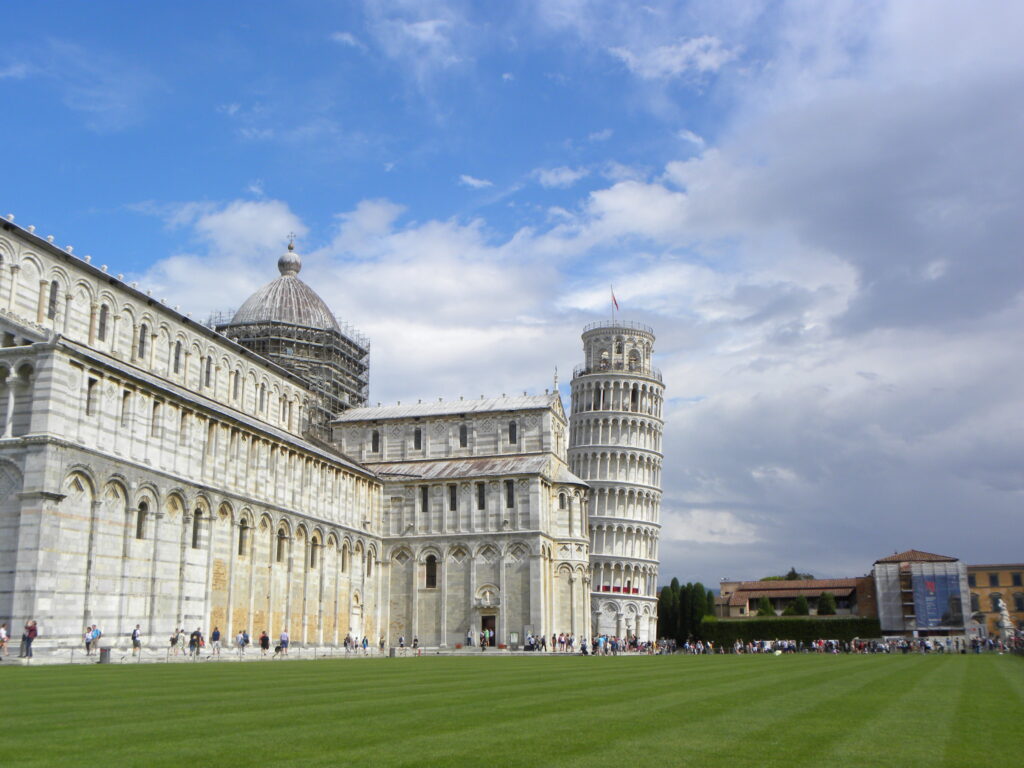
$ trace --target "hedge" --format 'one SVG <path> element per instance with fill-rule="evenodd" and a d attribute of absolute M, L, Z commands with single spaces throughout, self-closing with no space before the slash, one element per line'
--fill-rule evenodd
<path fill-rule="evenodd" d="M 882 634 L 878 619 L 859 617 L 813 617 L 796 616 L 790 617 L 735 619 L 718 619 L 706 616 L 701 626 L 702 637 L 706 640 L 711 640 L 718 646 L 731 646 L 738 640 L 745 642 L 756 640 L 788 640 L 809 642 L 820 639 L 845 641 L 856 638 L 865 639 L 880 638 Z"/>

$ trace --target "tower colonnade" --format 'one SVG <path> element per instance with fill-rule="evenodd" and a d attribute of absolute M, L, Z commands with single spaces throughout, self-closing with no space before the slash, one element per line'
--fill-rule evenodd
<path fill-rule="evenodd" d="M 655 337 L 652 328 L 628 321 L 597 322 L 583 329 L 585 363 L 574 370 L 568 458 L 571 471 L 591 485 L 590 522 L 592 585 L 592 627 L 594 633 L 636 638 L 642 642 L 656 639 L 658 547 L 660 520 L 664 386 L 660 372 L 650 365 Z"/>

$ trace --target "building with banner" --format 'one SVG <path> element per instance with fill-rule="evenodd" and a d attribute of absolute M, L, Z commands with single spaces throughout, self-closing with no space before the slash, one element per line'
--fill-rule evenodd
<path fill-rule="evenodd" d="M 956 558 L 913 550 L 909 550 L 876 560 L 872 573 L 875 583 L 879 620 L 884 634 L 909 636 L 930 635 L 957 635 L 965 633 L 969 619 L 970 594 L 968 588 L 967 566 Z"/>

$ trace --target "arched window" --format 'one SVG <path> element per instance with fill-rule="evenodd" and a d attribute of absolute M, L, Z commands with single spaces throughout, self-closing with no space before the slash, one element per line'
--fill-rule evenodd
<path fill-rule="evenodd" d="M 517 427 L 517 423 L 514 421 L 510 421 L 508 424 L 508 440 L 509 444 L 515 444 L 518 442 Z"/>
<path fill-rule="evenodd" d="M 464 448 L 468 446 L 468 428 L 465 424 L 459 426 L 459 443 L 460 447 Z"/>
<path fill-rule="evenodd" d="M 559 493 L 559 509 L 564 510 L 567 508 L 567 497 L 565 493 Z"/>
<path fill-rule="evenodd" d="M 314 538 L 310 543 L 310 552 L 309 565 L 310 569 L 316 569 L 317 565 L 317 552 L 319 548 L 319 541 Z"/>
<path fill-rule="evenodd" d="M 285 561 L 287 545 L 287 534 L 283 528 L 277 532 L 276 558 L 276 562 L 281 563 Z"/>
<path fill-rule="evenodd" d="M 247 521 L 243 519 L 239 524 L 238 553 L 239 556 L 244 556 L 246 553 L 248 542 L 249 529 Z"/>
<path fill-rule="evenodd" d="M 989 595 L 990 603 L 990 612 L 999 612 L 999 602 L 1002 598 L 1001 593 L 996 592 Z"/>
<path fill-rule="evenodd" d="M 629 354 L 628 367 L 630 371 L 635 371 L 639 370 L 640 362 L 639 353 L 634 348 Z"/>
<path fill-rule="evenodd" d="M 181 354 L 182 346 L 180 340 L 175 342 L 173 357 L 173 373 L 177 374 L 180 372 Z"/>
<path fill-rule="evenodd" d="M 241 380 L 242 376 L 240 370 L 236 370 L 234 373 L 233 382 L 232 395 L 233 399 L 237 401 L 239 399 L 241 387 Z"/>
<path fill-rule="evenodd" d="M 148 513 L 148 504 L 145 502 L 140 502 L 137 512 L 136 531 L 136 539 L 145 539 L 145 534 L 146 520 Z"/>
<path fill-rule="evenodd" d="M 617 340 L 615 343 L 614 350 L 615 354 L 623 354 L 624 347 L 622 340 Z"/>
<path fill-rule="evenodd" d="M 57 311 L 57 296 L 59 288 L 59 283 L 55 280 L 50 283 L 47 316 L 50 319 L 55 319 Z"/>
<path fill-rule="evenodd" d="M 371 434 L 371 452 L 376 453 L 380 452 L 380 434 L 379 430 L 373 430 Z"/>
<path fill-rule="evenodd" d="M 435 555 L 432 554 L 427 556 L 425 564 L 425 587 L 429 589 L 436 588 L 437 586 L 437 559 Z"/>
<path fill-rule="evenodd" d="M 262 383 L 260 387 L 259 394 L 259 411 L 264 412 L 266 405 L 266 384 Z"/>
<path fill-rule="evenodd" d="M 157 400 L 154 400 L 152 405 L 151 420 L 151 437 L 159 437 L 161 424 L 161 402 Z"/>
<path fill-rule="evenodd" d="M 365 574 L 368 579 L 372 574 L 373 570 L 373 555 L 372 551 L 368 551 L 366 557 Z"/>
<path fill-rule="evenodd" d="M 98 330 L 98 339 L 105 342 L 107 333 L 107 327 L 109 312 L 109 308 L 106 304 L 102 304 L 99 311 Z"/>
<path fill-rule="evenodd" d="M 205 362 L 204 382 L 203 385 L 207 388 L 211 387 L 213 368 L 212 356 L 207 356 Z"/>
<path fill-rule="evenodd" d="M 192 533 L 192 538 L 191 545 L 193 549 L 199 549 L 201 544 L 201 535 L 202 513 L 200 509 L 196 509 L 193 514 Z"/>
<path fill-rule="evenodd" d="M 139 334 L 137 348 L 137 359 L 144 359 L 146 354 L 147 347 L 148 325 L 144 323 L 139 326 Z"/>
<path fill-rule="evenodd" d="M 979 596 L 975 593 L 971 593 L 970 596 L 971 609 L 972 613 L 980 612 L 980 601 Z"/>
<path fill-rule="evenodd" d="M 416 451 L 422 449 L 422 429 L 418 427 L 414 428 L 413 441 L 413 446 Z"/>
<path fill-rule="evenodd" d="M 347 544 L 345 544 L 342 549 L 342 560 L 341 569 L 343 573 L 347 573 L 349 569 L 349 550 Z"/>
<path fill-rule="evenodd" d="M 608 350 L 602 350 L 600 354 L 599 362 L 599 366 L 598 366 L 600 370 L 607 370 L 609 367 L 610 358 Z"/>

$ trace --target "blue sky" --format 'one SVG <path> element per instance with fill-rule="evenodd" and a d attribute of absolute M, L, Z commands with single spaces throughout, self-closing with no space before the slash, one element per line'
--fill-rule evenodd
<path fill-rule="evenodd" d="M 373 338 L 373 401 L 539 391 L 579 361 L 581 326 L 608 313 L 608 286 L 613 282 L 625 317 L 653 324 L 671 399 L 666 436 L 663 575 L 714 582 L 723 577 L 754 577 L 794 567 L 829 576 L 863 573 L 877 557 L 912 546 L 974 561 L 1020 561 L 1021 500 L 1024 495 L 1022 242 L 1024 73 L 1021 7 L 1012 3 L 612 3 L 582 0 L 511 3 L 424 2 L 233 4 L 46 3 L 4 8 L 9 36 L 0 55 L 3 210 L 199 316 L 234 306 L 275 275 L 275 258 L 295 231 L 307 278 L 339 314 Z"/>

